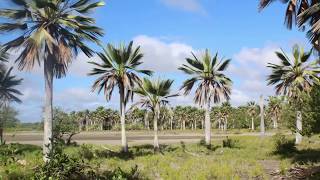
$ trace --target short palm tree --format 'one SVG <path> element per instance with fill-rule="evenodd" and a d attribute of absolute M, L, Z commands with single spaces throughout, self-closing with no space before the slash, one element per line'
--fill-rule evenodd
<path fill-rule="evenodd" d="M 248 112 L 248 114 L 251 118 L 251 130 L 255 130 L 254 118 L 258 115 L 257 114 L 258 105 L 253 101 L 249 102 L 248 102 L 247 106 L 248 106 L 247 114 Z"/>
<path fill-rule="evenodd" d="M 18 37 L 4 44 L 6 50 L 10 50 L 19 49 L 21 53 L 17 57 L 16 61 L 20 70 L 27 69 L 32 69 L 35 65 L 43 63 L 45 84 L 44 126 L 44 137 L 43 146 L 44 160 L 47 160 L 47 156 L 50 150 L 52 137 L 52 131 L 53 109 L 52 103 L 53 95 L 53 77 L 60 78 L 66 74 L 67 69 L 71 62 L 80 50 L 88 56 L 93 56 L 93 51 L 83 43 L 86 41 L 98 43 L 98 37 L 103 35 L 102 30 L 94 25 L 96 20 L 87 16 L 91 9 L 104 5 L 103 1 L 96 2 L 92 2 L 92 0 L 49 0 L 45 1 L 41 0 L 8 0 L 16 6 L 11 9 L 0 9 L 0 17 L 8 20 L 0 24 L 0 32 L 10 32 L 14 31 L 21 32 Z"/>
<path fill-rule="evenodd" d="M 210 106 L 212 101 L 218 104 L 223 97 L 226 101 L 230 99 L 232 81 L 224 73 L 230 63 L 230 59 L 225 60 L 223 59 L 219 60 L 218 53 L 212 57 L 207 49 L 201 59 L 197 57 L 192 53 L 193 58 L 185 58 L 188 64 L 184 64 L 178 69 L 193 77 L 184 82 L 181 88 L 184 92 L 184 95 L 188 95 L 194 86 L 197 85 L 197 88 L 195 92 L 194 102 L 202 106 L 206 105 L 205 122 L 205 141 L 207 145 L 211 145 L 211 133 L 210 110 Z"/>
<path fill-rule="evenodd" d="M 122 44 L 118 47 L 113 46 L 112 44 L 108 44 L 106 48 L 103 49 L 103 52 L 99 53 L 98 54 L 102 62 L 101 63 L 93 62 L 89 62 L 95 66 L 95 67 L 89 75 L 94 76 L 98 75 L 99 77 L 94 83 L 92 87 L 92 91 L 98 90 L 99 94 L 103 89 L 108 102 L 111 98 L 112 94 L 115 87 L 118 87 L 120 96 L 120 112 L 121 130 L 121 134 L 122 148 L 123 152 L 128 152 L 128 147 L 126 138 L 125 127 L 125 110 L 127 102 L 131 99 L 132 101 L 134 87 L 138 85 L 141 81 L 137 73 L 143 73 L 141 74 L 151 75 L 153 71 L 138 69 L 138 66 L 142 64 L 141 58 L 142 60 L 143 55 L 140 51 L 140 46 L 133 48 L 133 41 L 131 41 L 128 46 Z"/>
<path fill-rule="evenodd" d="M 141 97 L 140 101 L 136 104 L 151 110 L 153 112 L 154 118 L 154 150 L 157 151 L 159 150 L 158 133 L 158 121 L 160 117 L 160 108 L 165 106 L 169 104 L 169 98 L 177 96 L 177 94 L 170 94 L 170 89 L 172 85 L 173 81 L 174 80 L 159 80 L 161 79 L 156 80 L 152 80 L 145 78 L 144 78 L 142 82 L 142 85 L 134 91 L 137 94 Z"/>
<path fill-rule="evenodd" d="M 273 124 L 273 128 L 276 129 L 278 128 L 278 122 L 282 107 L 282 100 L 278 97 L 270 96 L 268 100 L 268 107 L 269 111 Z"/>
<path fill-rule="evenodd" d="M 277 57 L 282 61 L 278 64 L 269 63 L 268 67 L 272 69 L 272 73 L 268 78 L 268 85 L 275 85 L 276 93 L 284 95 L 290 98 L 294 102 L 297 109 L 297 121 L 296 140 L 297 145 L 302 141 L 302 137 L 301 133 L 302 127 L 301 101 L 301 94 L 306 93 L 307 95 L 315 84 L 319 84 L 319 80 L 318 75 L 320 73 L 320 69 L 317 64 L 317 61 L 308 62 L 312 54 L 312 50 L 305 52 L 302 47 L 301 49 L 298 45 L 294 45 L 292 53 L 293 53 L 293 59 L 291 59 L 283 52 L 276 52 Z"/>

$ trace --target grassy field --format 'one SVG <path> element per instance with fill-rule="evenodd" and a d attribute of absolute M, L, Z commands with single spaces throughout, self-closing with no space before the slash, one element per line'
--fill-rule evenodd
<path fill-rule="evenodd" d="M 70 156 L 84 160 L 86 164 L 90 164 L 100 172 L 117 169 L 119 167 L 128 172 L 137 166 L 137 172 L 142 179 L 179 179 L 183 180 L 188 179 L 269 179 L 273 176 L 284 176 L 289 174 L 292 168 L 297 166 L 306 168 L 318 166 L 320 162 L 320 138 L 318 134 L 310 138 L 305 139 L 304 143 L 298 146 L 296 150 L 281 152 L 276 152 L 274 137 L 264 137 L 242 136 L 229 138 L 229 144 L 225 141 L 225 145 L 230 147 L 223 147 L 223 140 L 213 140 L 211 148 L 200 144 L 186 144 L 182 142 L 177 144 L 167 145 L 162 145 L 160 153 L 154 154 L 152 145 L 142 145 L 130 147 L 130 152 L 126 154 L 119 153 L 120 148 L 117 146 L 99 145 L 101 146 L 85 145 L 64 148 L 65 152 Z M 42 163 L 41 151 L 40 147 L 28 145 L 19 145 L 19 150 L 24 152 L 19 155 L 15 156 L 13 161 L 5 165 L 0 165 L 0 179 L 8 179 L 16 177 L 27 177 L 32 175 L 34 169 Z M 288 136 L 288 140 L 294 137 Z"/>

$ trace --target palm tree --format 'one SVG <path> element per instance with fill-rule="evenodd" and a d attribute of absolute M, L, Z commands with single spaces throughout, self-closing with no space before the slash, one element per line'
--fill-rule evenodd
<path fill-rule="evenodd" d="M 268 85 L 275 85 L 276 93 L 284 95 L 288 97 L 292 100 L 294 104 L 297 109 L 297 119 L 296 142 L 297 144 L 301 143 L 302 139 L 301 131 L 302 131 L 301 97 L 301 94 L 306 93 L 307 95 L 315 84 L 319 84 L 319 80 L 318 75 L 320 73 L 320 69 L 317 65 L 317 61 L 307 62 L 310 58 L 312 53 L 312 48 L 310 51 L 306 52 L 301 48 L 297 45 L 295 45 L 292 52 L 293 54 L 293 59 L 291 59 L 283 52 L 276 52 L 276 54 L 281 61 L 279 64 L 275 64 L 269 63 L 268 67 L 272 69 L 272 73 L 268 78 Z"/>
<path fill-rule="evenodd" d="M 165 106 L 169 104 L 169 98 L 174 97 L 179 95 L 175 94 L 170 94 L 170 89 L 172 85 L 173 81 L 173 80 L 166 79 L 168 80 L 163 80 L 159 79 L 154 81 L 146 78 L 144 78 L 142 82 L 142 85 L 134 91 L 137 94 L 141 97 L 140 101 L 136 104 L 151 110 L 153 112 L 154 118 L 154 150 L 157 151 L 159 150 L 158 133 L 158 122 L 160 114 L 160 108 Z"/>
<path fill-rule="evenodd" d="M 21 101 L 18 96 L 23 95 L 20 91 L 16 89 L 16 86 L 20 85 L 22 81 L 22 79 L 18 78 L 14 75 L 12 75 L 12 71 L 13 69 L 12 67 L 8 69 L 6 67 L 4 63 L 2 62 L 6 62 L 9 56 L 8 53 L 7 54 L 1 46 L 0 49 L 0 106 L 1 112 L 5 112 L 9 109 L 8 106 L 10 102 L 14 102 L 21 103 Z M 4 140 L 3 139 L 3 128 L 5 119 L 4 118 L 1 113 L 0 122 L 0 144 L 2 144 Z"/>
<path fill-rule="evenodd" d="M 23 80 L 18 78 L 14 75 L 12 75 L 12 72 L 13 68 L 11 67 L 7 71 L 3 65 L 0 71 L 0 108 L 4 111 L 6 111 L 10 102 L 14 102 L 21 103 L 21 101 L 18 96 L 22 95 L 22 94 L 18 89 L 17 91 L 16 86 L 20 85 L 22 81 Z M 2 115 L 1 113 L 0 122 L 0 144 L 4 143 L 3 142 L 3 129 L 4 123 L 3 125 L 4 120 Z"/>
<path fill-rule="evenodd" d="M 91 9 L 104 5 L 103 1 L 95 2 L 89 0 L 77 0 L 73 1 L 57 0 L 44 1 L 42 0 L 9 0 L 18 8 L 14 9 L 0 9 L 0 17 L 8 19 L 0 24 L 0 32 L 8 32 L 17 31 L 22 33 L 18 37 L 4 44 L 6 50 L 20 49 L 21 54 L 17 57 L 16 61 L 20 70 L 26 69 L 30 70 L 37 64 L 43 62 L 45 85 L 44 125 L 44 138 L 43 145 L 44 161 L 51 148 L 53 109 L 52 103 L 53 95 L 53 77 L 60 78 L 66 74 L 67 69 L 71 62 L 78 53 L 80 51 L 84 52 L 89 57 L 93 55 L 93 51 L 89 47 L 84 44 L 84 41 L 99 42 L 98 37 L 103 35 L 102 30 L 94 25 L 96 20 L 87 16 Z"/>
<path fill-rule="evenodd" d="M 98 90 L 99 94 L 103 88 L 104 89 L 104 93 L 108 102 L 110 100 L 114 89 L 117 86 L 119 90 L 120 98 L 120 110 L 121 132 L 121 136 L 122 148 L 123 152 L 128 152 L 128 147 L 126 138 L 125 127 L 125 111 L 126 105 L 129 100 L 133 98 L 133 88 L 138 84 L 142 82 L 136 73 L 140 73 L 148 75 L 152 75 L 152 71 L 146 70 L 141 70 L 137 67 L 142 64 L 141 58 L 142 60 L 143 55 L 140 51 L 140 46 L 133 48 L 133 41 L 131 41 L 128 46 L 122 44 L 118 47 L 113 46 L 112 44 L 108 44 L 106 48 L 103 49 L 103 52 L 99 53 L 98 54 L 102 62 L 101 63 L 91 62 L 95 67 L 89 75 L 98 75 L 100 76 L 94 83 L 92 87 L 92 91 Z"/>
<path fill-rule="evenodd" d="M 280 2 L 284 4 L 286 4 L 285 19 L 285 25 L 286 25 L 288 29 L 292 29 L 293 24 L 296 25 L 296 20 L 298 15 L 306 10 L 310 5 L 309 6 L 310 1 L 314 2 L 317 0 L 278 0 Z M 264 0 L 260 0 L 259 7 L 260 12 L 262 10 L 277 0 Z"/>
<path fill-rule="evenodd" d="M 230 99 L 232 81 L 224 73 L 230 63 L 230 59 L 225 60 L 223 59 L 219 60 L 218 53 L 213 57 L 210 55 L 209 50 L 206 50 L 204 56 L 200 59 L 192 53 L 193 58 L 186 58 L 188 65 L 184 64 L 178 69 L 193 77 L 184 82 L 181 88 L 184 92 L 184 95 L 188 95 L 194 86 L 196 85 L 198 86 L 195 92 L 194 102 L 202 106 L 206 105 L 205 122 L 205 141 L 207 145 L 211 145 L 211 133 L 210 110 L 210 104 L 212 101 L 216 103 L 220 102 L 221 98 L 228 100 Z"/>
<path fill-rule="evenodd" d="M 278 128 L 278 122 L 279 116 L 281 112 L 282 107 L 282 103 L 281 99 L 280 99 L 277 97 L 270 96 L 268 100 L 268 104 L 269 110 L 273 124 L 273 128 L 276 129 Z"/>
<path fill-rule="evenodd" d="M 232 107 L 230 103 L 230 102 L 227 101 L 227 102 L 222 103 L 220 113 L 221 111 L 221 120 L 223 120 L 223 125 L 222 129 L 225 131 L 227 130 L 228 126 L 228 119 L 230 116 L 232 112 Z"/>
<path fill-rule="evenodd" d="M 254 119 L 257 114 L 257 104 L 253 101 L 249 102 L 248 101 L 247 107 L 248 105 L 248 109 L 247 112 L 251 118 L 251 130 L 255 130 Z"/>
<path fill-rule="evenodd" d="M 319 16 L 320 10 L 320 1 L 318 0 L 277 0 L 280 2 L 284 4 L 286 4 L 285 19 L 285 25 L 286 25 L 288 29 L 292 29 L 293 25 L 296 25 L 303 30 L 304 30 L 306 26 L 310 26 L 310 28 L 307 32 L 307 35 L 309 38 L 314 47 L 319 51 L 320 51 L 320 46 L 319 42 L 320 36 L 319 27 L 320 14 Z M 260 0 L 259 7 L 260 11 L 267 7 L 269 5 L 274 2 L 276 2 L 276 0 Z"/>

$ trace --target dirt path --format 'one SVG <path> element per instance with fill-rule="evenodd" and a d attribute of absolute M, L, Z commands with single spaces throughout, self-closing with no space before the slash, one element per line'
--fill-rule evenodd
<path fill-rule="evenodd" d="M 105 144 L 120 145 L 121 134 L 118 132 L 103 131 L 105 132 L 82 132 L 74 136 L 73 140 L 80 144 L 86 143 L 93 144 Z M 166 131 L 159 133 L 159 139 L 160 143 L 170 144 L 173 143 L 178 143 L 182 141 L 189 143 L 199 142 L 203 137 L 202 132 L 175 132 L 177 131 L 171 132 Z M 11 143 L 22 143 L 27 144 L 42 145 L 43 132 L 17 132 L 15 133 L 6 133 L 5 136 L 6 142 Z M 148 144 L 153 142 L 153 135 L 152 131 L 130 131 L 127 133 L 127 137 L 129 144 L 135 145 L 136 144 Z M 259 136 L 261 133 L 255 132 L 253 133 L 243 133 L 239 134 L 229 133 L 222 133 L 218 134 L 218 133 L 213 134 L 212 139 L 219 139 L 223 138 L 227 136 Z M 266 133 L 266 136 L 270 136 L 275 133 Z"/>
<path fill-rule="evenodd" d="M 258 162 L 261 163 L 262 166 L 264 170 L 267 175 L 267 178 L 271 180 L 278 180 L 282 179 L 280 175 L 279 177 L 280 171 L 280 161 L 276 160 L 262 160 Z"/>

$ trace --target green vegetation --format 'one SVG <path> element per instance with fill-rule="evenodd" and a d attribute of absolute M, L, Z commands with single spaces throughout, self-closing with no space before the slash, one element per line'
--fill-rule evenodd
<path fill-rule="evenodd" d="M 143 63 L 143 55 L 139 45 L 132 42 L 116 46 L 110 43 L 104 48 L 99 38 L 104 34 L 103 29 L 97 27 L 94 18 L 89 17 L 90 11 L 106 4 L 101 0 L 10 0 L 13 9 L 0 9 L 0 33 L 11 33 L 15 31 L 17 36 L 0 47 L 0 179 L 222 179 L 269 179 L 270 175 L 291 179 L 300 178 L 320 179 L 320 138 L 318 134 L 320 130 L 320 73 L 319 58 L 314 58 L 313 49 L 320 51 L 320 27 L 319 22 L 320 0 L 281 0 L 287 5 L 285 23 L 290 30 L 294 25 L 306 31 L 313 48 L 307 51 L 297 45 L 293 46 L 292 55 L 287 55 L 283 50 L 275 52 L 279 63 L 268 63 L 267 67 L 272 71 L 267 79 L 268 85 L 274 85 L 277 96 L 268 98 L 268 104 L 264 105 L 263 95 L 261 95 L 259 106 L 253 100 L 244 106 L 234 107 L 229 102 L 232 90 L 232 80 L 225 74 L 231 60 L 218 57 L 218 53 L 212 56 L 207 48 L 201 56 L 192 53 L 178 69 L 190 77 L 184 81 L 180 89 L 184 95 L 189 95 L 194 88 L 194 101 L 200 108 L 188 106 L 169 107 L 169 99 L 180 94 L 171 94 L 172 80 L 154 80 L 142 77 L 152 75 L 153 71 L 140 68 Z M 88 110 L 67 112 L 60 108 L 53 108 L 53 78 L 63 78 L 67 73 L 68 67 L 81 50 L 88 58 L 97 54 L 99 60 L 90 62 L 94 67 L 88 75 L 97 77 L 92 86 L 92 91 L 103 92 L 108 102 L 116 88 L 119 92 L 119 111 L 99 107 L 94 110 Z M 22 103 L 20 99 L 21 92 L 15 88 L 23 82 L 13 74 L 13 67 L 7 68 L 6 62 L 9 58 L 8 52 L 18 49 L 19 54 L 15 58 L 19 70 L 30 70 L 37 64 L 42 65 L 45 87 L 44 114 L 42 123 L 29 124 L 21 123 L 17 120 L 18 111 L 8 105 L 12 102 Z M 121 130 L 121 147 L 102 145 L 97 146 L 85 144 L 80 146 L 73 142 L 71 138 L 82 131 L 98 131 Z M 42 151 L 38 146 L 15 144 L 6 144 L 3 135 L 4 129 L 9 131 L 26 130 L 44 130 Z M 196 144 L 158 144 L 158 131 L 170 130 L 171 134 L 177 130 L 198 132 L 198 130 L 204 131 L 204 139 Z M 148 130 L 154 128 L 154 145 L 135 145 L 129 149 L 126 136 L 126 130 Z M 244 131 L 253 132 L 257 130 L 259 124 L 262 137 L 248 136 L 223 137 L 211 140 L 211 129 L 219 129 L 217 133 L 226 134 L 231 133 L 240 134 Z M 140 95 L 140 101 L 127 111 L 127 106 L 135 94 Z M 87 43 L 95 43 L 102 48 L 103 52 L 94 52 Z M 260 11 L 275 0 L 260 0 Z M 268 131 L 272 130 L 278 133 L 272 137 L 265 136 L 265 124 Z M 283 129 L 289 129 L 296 134 L 295 139 L 291 135 L 285 134 Z M 303 134 L 308 136 L 306 140 L 302 140 Z M 213 109 L 212 103 L 217 104 Z"/>
<path fill-rule="evenodd" d="M 310 137 L 309 142 L 304 142 L 293 151 L 286 153 L 279 152 L 279 145 L 283 148 L 288 141 L 282 138 L 294 140 L 292 136 L 286 137 L 278 135 L 275 137 L 251 137 L 247 136 L 224 139 L 214 139 L 212 143 L 214 145 L 210 149 L 200 143 L 194 144 L 186 144 L 182 142 L 180 144 L 160 145 L 160 154 L 154 154 L 153 145 L 136 145 L 131 147 L 128 153 L 121 152 L 121 147 L 117 146 L 102 145 L 98 146 L 90 145 L 84 145 L 73 147 L 67 147 L 55 149 L 53 161 L 46 164 L 42 163 L 41 150 L 39 147 L 27 145 L 19 145 L 15 144 L 2 146 L 0 150 L 2 157 L 8 157 L 9 161 L 1 161 L 0 170 L 0 177 L 5 178 L 23 177 L 27 179 L 35 176 L 37 180 L 42 177 L 59 177 L 59 179 L 65 179 L 87 175 L 86 179 L 97 177 L 104 179 L 119 177 L 125 179 L 154 179 L 158 178 L 169 179 L 252 179 L 256 178 L 265 179 L 270 179 L 267 168 L 273 168 L 277 171 L 276 167 L 263 167 L 270 162 L 274 162 L 281 170 L 278 176 L 289 176 L 290 172 L 289 169 L 297 165 L 302 165 L 306 168 L 319 164 L 320 160 L 318 155 L 320 146 L 317 142 L 320 138 L 319 135 Z M 37 171 L 30 171 L 35 168 Z"/>

